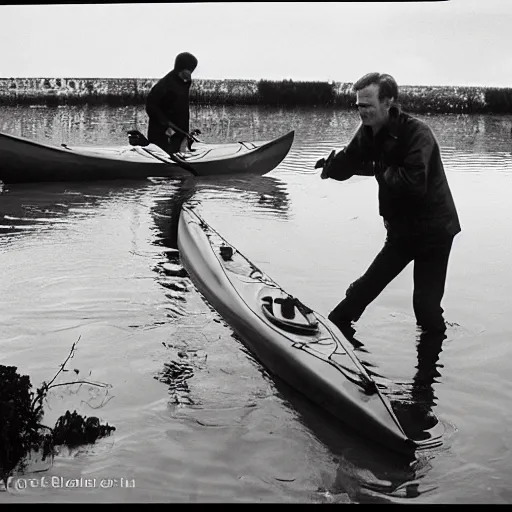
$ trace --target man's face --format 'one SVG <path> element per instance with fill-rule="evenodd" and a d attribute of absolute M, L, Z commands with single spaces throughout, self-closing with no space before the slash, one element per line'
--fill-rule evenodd
<path fill-rule="evenodd" d="M 191 82 L 192 71 L 191 71 L 188 69 L 184 69 L 178 72 L 178 76 L 185 82 Z"/>
<path fill-rule="evenodd" d="M 377 84 L 372 84 L 356 92 L 356 102 L 363 125 L 372 127 L 375 131 L 381 128 L 387 121 L 389 108 L 391 104 L 391 100 L 388 97 L 381 101 L 378 97 L 379 87 Z"/>

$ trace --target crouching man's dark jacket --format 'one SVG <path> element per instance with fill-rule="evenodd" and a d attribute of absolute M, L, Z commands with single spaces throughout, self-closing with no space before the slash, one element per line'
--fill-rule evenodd
<path fill-rule="evenodd" d="M 390 112 L 390 120 L 374 137 L 371 128 L 361 125 L 348 145 L 334 157 L 332 162 L 326 170 L 329 178 L 339 181 L 345 180 L 354 175 L 375 176 L 378 183 L 379 195 L 379 213 L 383 217 L 387 229 L 399 234 L 409 235 L 424 234 L 456 235 L 461 229 L 456 209 L 442 163 L 439 146 L 430 128 L 423 122 L 394 108 Z"/>
<path fill-rule="evenodd" d="M 165 137 L 165 132 L 169 126 L 168 121 L 170 121 L 185 132 L 189 132 L 190 113 L 189 110 L 189 91 L 191 84 L 183 82 L 178 75 L 177 71 L 173 70 L 155 84 L 149 93 L 146 100 L 146 110 L 149 117 L 148 132 L 148 138 L 150 142 L 158 143 L 162 137 Z"/>

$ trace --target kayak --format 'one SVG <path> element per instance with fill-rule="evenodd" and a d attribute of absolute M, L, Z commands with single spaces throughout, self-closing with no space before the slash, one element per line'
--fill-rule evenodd
<path fill-rule="evenodd" d="M 135 179 L 144 179 L 150 177 L 180 177 L 190 175 L 190 168 L 196 176 L 226 175 L 251 173 L 262 175 L 271 171 L 286 157 L 293 143 L 294 130 L 271 141 L 248 142 L 244 141 L 220 144 L 193 143 L 190 153 L 172 158 L 155 144 L 105 147 L 70 146 L 63 144 L 59 147 L 40 143 L 16 136 L 0 133 L 0 180 L 6 184 L 14 183 Z"/>
<path fill-rule="evenodd" d="M 178 227 L 178 247 L 182 264 L 196 288 L 226 321 L 260 363 L 270 372 L 328 411 L 357 432 L 389 448 L 394 452 L 413 458 L 416 450 L 439 445 L 439 439 L 413 440 L 407 436 L 388 399 L 382 393 L 356 355 L 353 348 L 335 325 L 322 315 L 312 310 L 287 292 L 225 240 L 189 206 L 182 206 Z"/>

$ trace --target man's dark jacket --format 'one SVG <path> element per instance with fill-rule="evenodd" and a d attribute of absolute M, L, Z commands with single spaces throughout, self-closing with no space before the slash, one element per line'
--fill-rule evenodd
<path fill-rule="evenodd" d="M 354 175 L 375 176 L 378 183 L 379 195 L 379 212 L 385 222 L 387 229 L 399 234 L 408 235 L 434 234 L 455 236 L 461 229 L 457 212 L 447 180 L 440 154 L 439 146 L 430 128 L 423 122 L 393 107 L 390 111 L 390 119 L 374 138 L 372 128 L 361 125 L 348 145 L 336 155 L 327 169 L 328 177 L 342 182 Z"/>
<path fill-rule="evenodd" d="M 189 91 L 191 83 L 186 83 L 180 79 L 176 70 L 172 70 L 155 84 L 148 94 L 146 101 L 146 111 L 149 117 L 148 130 L 148 141 L 156 143 L 165 138 L 165 132 L 169 126 L 168 121 L 170 121 L 183 130 L 188 133 L 189 129 L 190 116 L 189 109 Z"/>

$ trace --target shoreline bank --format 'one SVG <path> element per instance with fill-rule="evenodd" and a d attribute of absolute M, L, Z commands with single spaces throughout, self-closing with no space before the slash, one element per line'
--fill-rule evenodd
<path fill-rule="evenodd" d="M 324 106 L 343 109 L 354 109 L 355 96 L 351 90 L 352 83 L 336 82 L 305 82 L 289 80 L 276 81 L 262 80 L 220 80 L 194 79 L 190 93 L 191 104 L 205 104 L 289 106 Z M 5 105 L 39 104 L 48 105 L 85 104 L 127 105 L 144 104 L 147 94 L 158 79 L 142 78 L 135 79 L 93 78 L 0 78 L 0 106 Z M 440 113 L 488 113 L 493 114 L 512 113 L 512 88 L 465 86 L 400 86 L 400 102 L 405 111 L 421 113 L 431 112 Z"/>

